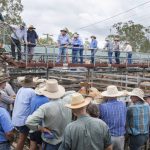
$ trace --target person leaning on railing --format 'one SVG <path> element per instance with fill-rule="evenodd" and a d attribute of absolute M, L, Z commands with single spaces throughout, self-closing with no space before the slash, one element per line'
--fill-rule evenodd
<path fill-rule="evenodd" d="M 15 47 L 16 49 L 17 47 L 18 57 L 18 61 L 22 60 L 21 59 L 21 42 L 24 41 L 27 45 L 27 31 L 25 23 L 22 23 L 19 27 L 14 25 L 12 25 L 10 26 L 13 32 L 11 35 L 11 49 L 13 58 L 16 59 Z"/>
<path fill-rule="evenodd" d="M 128 64 L 132 64 L 132 47 L 129 42 L 128 40 L 125 44 L 126 47 L 125 47 L 124 51 L 127 52 L 127 58 Z"/>

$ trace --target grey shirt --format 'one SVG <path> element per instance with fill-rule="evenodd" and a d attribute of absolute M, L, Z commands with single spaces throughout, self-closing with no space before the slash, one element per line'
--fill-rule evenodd
<path fill-rule="evenodd" d="M 63 140 L 59 150 L 103 150 L 109 146 L 111 145 L 111 138 L 108 127 L 103 121 L 97 118 L 93 118 L 87 115 L 88 116 L 82 116 L 75 121 L 71 123 L 66 127 Z"/>
<path fill-rule="evenodd" d="M 56 138 L 51 139 L 45 138 L 43 134 L 42 136 L 43 141 L 53 145 L 59 144 L 62 140 L 62 137 L 64 130 L 68 123 L 70 123 L 72 118 L 72 114 L 71 110 L 65 107 L 64 105 L 68 103 L 70 103 L 71 97 L 71 95 L 75 92 L 67 92 L 65 96 L 62 99 L 52 100 L 50 102 L 43 105 L 38 109 L 31 115 L 27 118 L 26 124 L 30 129 L 34 131 L 38 130 L 38 126 L 42 120 L 42 126 L 47 128 L 52 131 L 55 137 Z"/>

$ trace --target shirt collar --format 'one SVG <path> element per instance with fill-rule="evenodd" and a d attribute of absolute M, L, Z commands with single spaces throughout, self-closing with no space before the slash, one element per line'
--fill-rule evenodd
<path fill-rule="evenodd" d="M 86 115 L 82 115 L 79 117 L 77 118 L 79 119 L 86 118 L 84 117 L 89 117 L 89 115 L 87 113 Z"/>
<path fill-rule="evenodd" d="M 113 99 L 111 100 L 107 100 L 106 102 L 108 103 L 112 103 L 117 102 L 117 99 Z"/>

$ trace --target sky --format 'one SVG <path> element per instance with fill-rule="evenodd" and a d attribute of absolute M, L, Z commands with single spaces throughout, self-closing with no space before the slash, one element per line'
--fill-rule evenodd
<path fill-rule="evenodd" d="M 79 29 L 90 24 L 97 22 L 115 15 L 122 12 L 148 1 L 149 0 L 21 0 L 25 10 L 21 13 L 23 19 L 27 25 L 35 25 L 37 33 L 41 36 L 46 33 L 52 34 L 55 41 L 60 32 L 60 29 L 66 27 L 72 32 L 78 32 L 83 40 L 88 38 L 89 41 L 92 34 L 96 36 L 100 46 L 104 44 L 105 39 L 110 33 L 114 34 L 115 30 L 112 27 L 113 24 L 119 22 L 125 22 L 129 20 L 132 20 L 137 23 L 140 23 L 146 26 L 149 26 L 150 12 L 150 3 L 143 6 L 137 8 L 129 12 L 104 22 L 82 29 Z"/>

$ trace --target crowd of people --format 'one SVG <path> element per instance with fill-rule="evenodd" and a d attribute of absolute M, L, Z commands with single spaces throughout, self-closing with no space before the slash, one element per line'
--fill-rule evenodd
<path fill-rule="evenodd" d="M 30 139 L 30 150 L 83 150 L 124 150 L 125 146 L 125 139 L 128 139 L 128 145 L 131 150 L 138 150 L 148 142 L 149 138 L 150 114 L 150 95 L 144 95 L 144 92 L 139 88 L 134 88 L 132 92 L 119 91 L 117 87 L 113 85 L 108 86 L 107 89 L 100 94 L 96 88 L 92 87 L 90 89 L 91 91 L 89 95 L 82 94 L 80 91 L 66 91 L 64 87 L 58 83 L 58 81 L 54 79 L 45 79 L 33 78 L 32 76 L 18 77 L 18 83 L 20 87 L 16 94 L 9 83 L 9 75 L 0 72 L 0 150 L 10 150 L 11 144 L 15 138 L 16 130 L 18 134 L 16 150 L 23 150 L 28 135 Z M 94 98 L 97 95 L 101 95 L 103 100 L 95 103 Z"/>
<path fill-rule="evenodd" d="M 58 52 L 56 63 L 61 63 L 59 62 L 67 63 L 69 62 L 68 57 L 68 48 L 72 48 L 72 57 L 71 59 L 73 64 L 81 63 L 81 65 L 84 61 L 84 45 L 83 41 L 78 33 L 74 33 L 72 37 L 69 36 L 67 28 L 63 28 L 65 29 L 60 30 L 60 35 L 58 36 L 57 45 L 59 49 Z M 11 49 L 13 58 L 16 59 L 15 47 L 17 49 L 18 53 L 18 61 L 21 61 L 21 42 L 24 41 L 25 45 L 25 49 L 24 54 L 26 54 L 27 52 L 28 57 L 28 61 L 31 62 L 33 58 L 34 52 L 34 48 L 39 40 L 38 41 L 38 36 L 33 25 L 29 26 L 27 31 L 25 24 L 24 23 L 18 27 L 16 26 L 11 26 L 12 32 L 13 30 L 11 37 Z M 104 48 L 108 53 L 108 63 L 111 64 L 113 63 L 112 58 L 113 60 L 113 54 L 114 52 L 115 62 L 116 64 L 120 64 L 120 53 L 122 50 L 122 46 L 121 48 L 119 38 L 114 38 L 112 42 L 112 39 L 106 38 L 106 43 L 104 47 Z M 96 38 L 97 37 L 93 35 L 92 37 L 91 35 L 91 41 L 88 48 L 91 52 L 91 56 L 90 61 L 92 64 L 96 63 L 96 53 L 99 49 L 98 48 L 98 42 Z M 132 64 L 132 47 L 128 41 L 125 44 L 123 51 L 127 53 L 127 62 L 128 64 Z"/>

